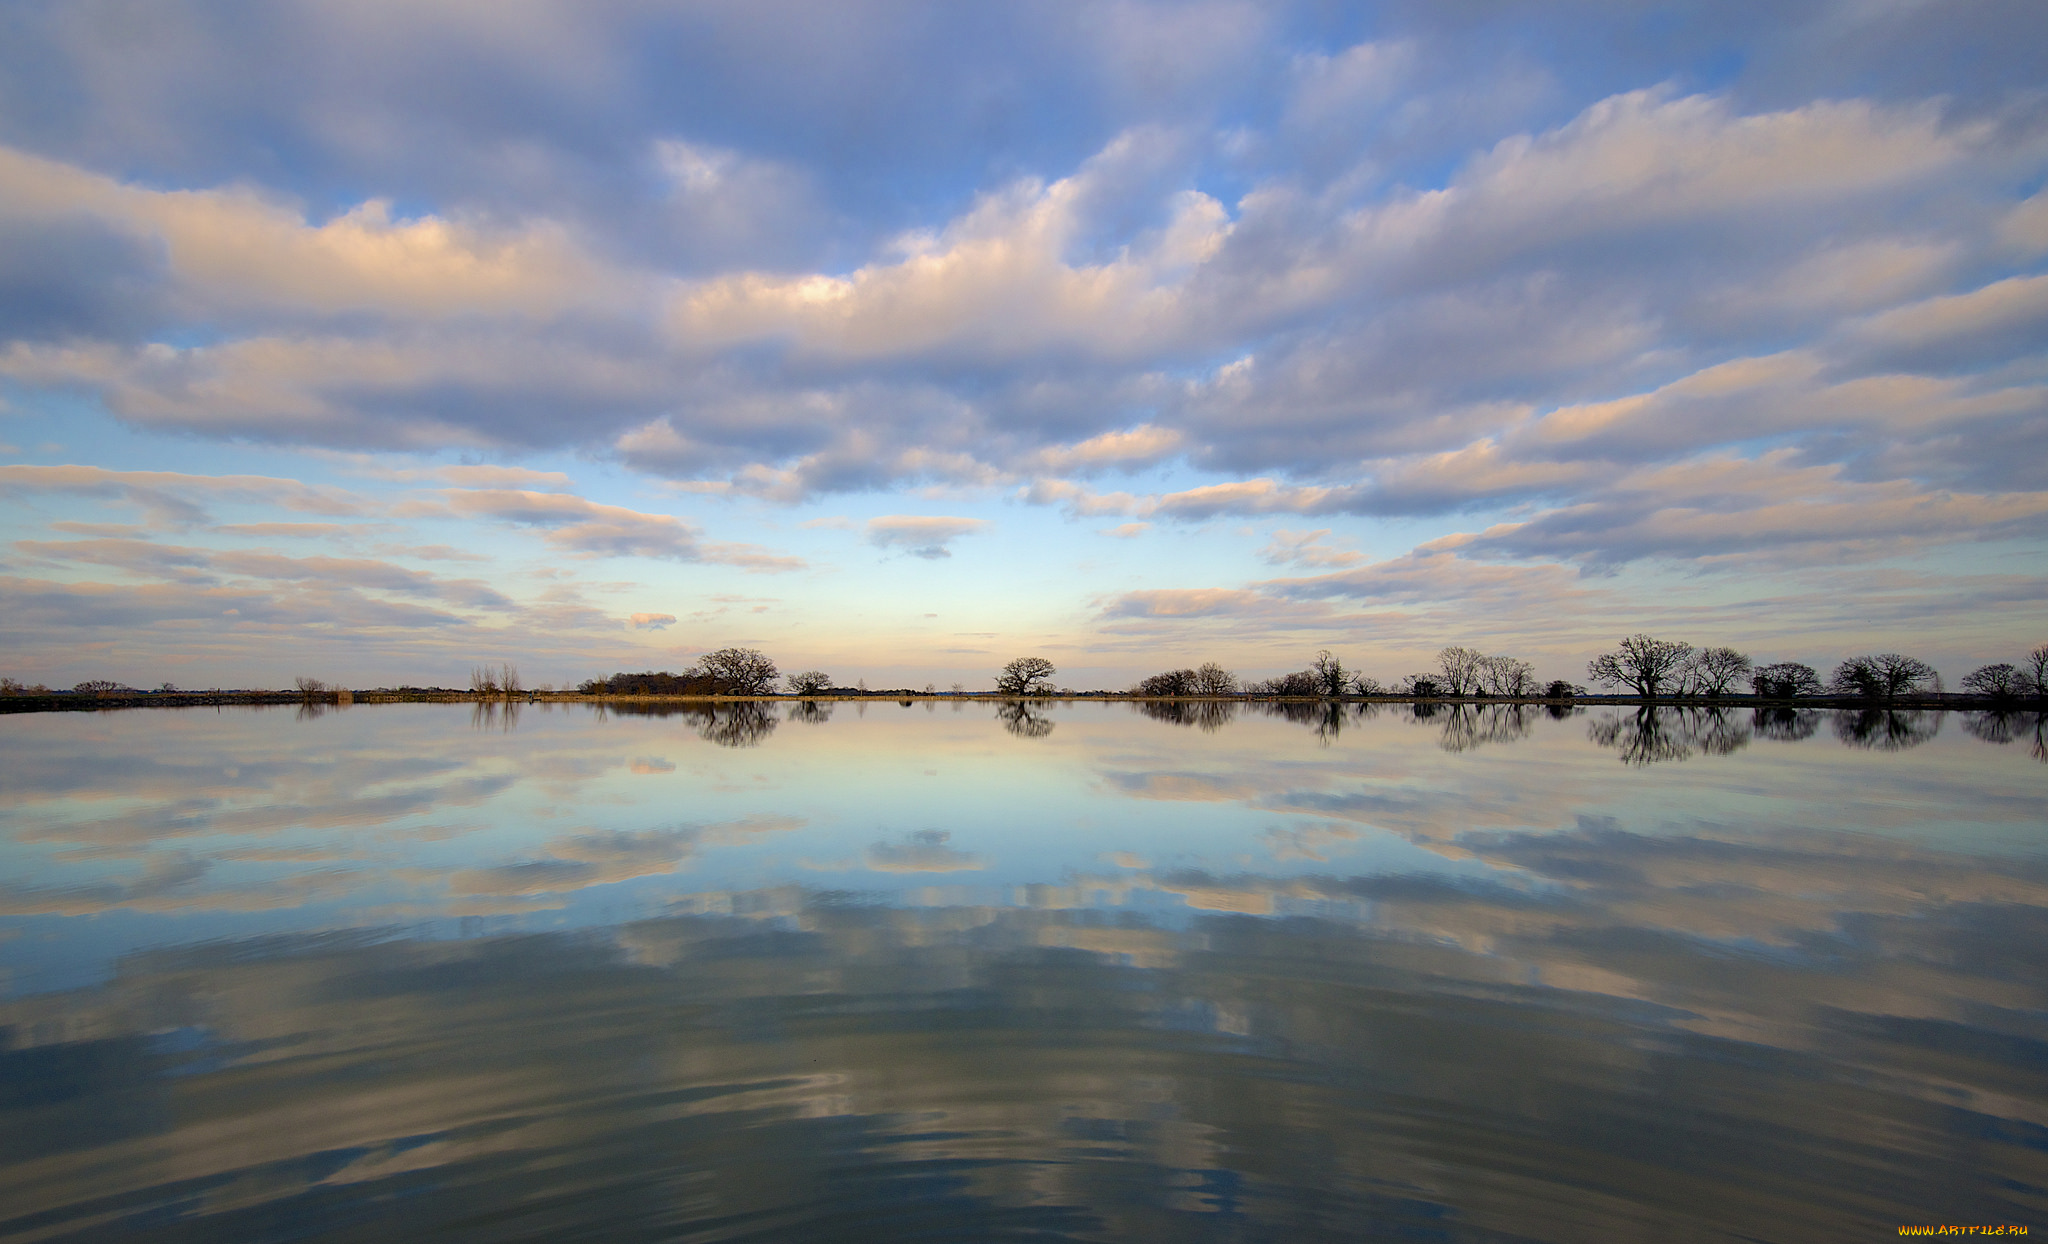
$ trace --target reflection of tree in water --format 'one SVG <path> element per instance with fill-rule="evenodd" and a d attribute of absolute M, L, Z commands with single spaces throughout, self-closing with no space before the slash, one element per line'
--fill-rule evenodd
<path fill-rule="evenodd" d="M 1834 727 L 1837 735 L 1847 746 L 1880 751 L 1897 751 L 1919 746 L 1939 734 L 1944 714 L 1937 712 L 1869 708 L 1861 710 L 1843 710 L 1835 714 Z"/>
<path fill-rule="evenodd" d="M 773 732 L 780 722 L 770 706 L 756 701 L 740 701 L 706 709 L 707 720 L 697 728 L 700 737 L 719 746 L 737 748 L 757 746 Z"/>
<path fill-rule="evenodd" d="M 1533 727 L 1529 706 L 1519 704 L 1486 706 L 1460 704 L 1451 706 L 1442 724 L 1439 745 L 1445 752 L 1460 753 L 1488 744 L 1513 742 L 1528 736 Z"/>
<path fill-rule="evenodd" d="M 1151 719 L 1171 724 L 1195 727 L 1205 732 L 1216 732 L 1234 719 L 1238 706 L 1231 702 L 1211 700 L 1180 701 L 1176 700 L 1143 700 L 1136 703 L 1140 713 Z"/>
<path fill-rule="evenodd" d="M 1054 724 L 1049 718 L 1034 711 L 1033 706 L 1022 701 L 1004 703 L 998 710 L 998 716 L 1007 732 L 1022 738 L 1033 739 L 1044 738 L 1053 731 Z"/>
<path fill-rule="evenodd" d="M 1746 746 L 1752 740 L 1751 725 L 1724 708 L 1645 706 L 1631 714 L 1600 717 L 1589 723 L 1588 737 L 1595 744 L 1617 750 L 1624 764 L 1639 765 L 1683 761 L 1698 751 L 1713 755 L 1728 755 Z"/>
<path fill-rule="evenodd" d="M 829 702 L 822 703 L 814 700 L 803 700 L 788 706 L 786 715 L 789 721 L 807 724 L 822 724 L 830 720 L 835 706 Z"/>
<path fill-rule="evenodd" d="M 1311 727 L 1320 745 L 1327 746 L 1340 736 L 1345 726 L 1362 722 L 1378 716 L 1380 705 L 1364 702 L 1349 704 L 1335 700 L 1318 701 L 1308 700 L 1263 702 L 1257 706 L 1268 715 L 1282 718 L 1293 723 Z"/>
<path fill-rule="evenodd" d="M 1786 706 L 1757 707 L 1752 714 L 1752 727 L 1757 735 L 1771 741 L 1797 742 L 1811 737 L 1818 731 L 1821 721 L 1821 713 L 1815 709 Z"/>
<path fill-rule="evenodd" d="M 480 699 L 472 706 L 471 723 L 473 729 L 480 730 L 496 729 L 509 734 L 516 726 L 523 706 L 520 701 Z"/>

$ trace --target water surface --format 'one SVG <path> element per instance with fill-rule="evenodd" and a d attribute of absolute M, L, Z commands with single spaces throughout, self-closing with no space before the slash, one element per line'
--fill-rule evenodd
<path fill-rule="evenodd" d="M 0 1026 L 0 1239 L 1043 1239 L 1844 1240 L 1896 1235 L 1900 1223 L 2048 1223 L 2048 776 L 2038 719 L 1930 714 L 1456 710 L 917 702 L 640 712 L 446 705 L 45 715 L 0 719 Z"/>

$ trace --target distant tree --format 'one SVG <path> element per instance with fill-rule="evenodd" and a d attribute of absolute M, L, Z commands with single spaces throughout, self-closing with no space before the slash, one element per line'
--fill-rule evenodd
<path fill-rule="evenodd" d="M 1964 677 L 1959 685 L 1964 693 L 1984 696 L 2000 700 L 2016 700 L 2032 691 L 2031 678 L 2009 662 L 1984 666 Z"/>
<path fill-rule="evenodd" d="M 503 662 L 499 667 L 496 677 L 497 686 L 500 692 L 509 697 L 521 693 L 523 689 L 521 678 L 516 666 L 509 662 Z"/>
<path fill-rule="evenodd" d="M 718 684 L 722 693 L 733 695 L 759 695 L 770 691 L 778 678 L 778 672 L 774 662 L 759 651 L 745 648 L 724 648 L 706 654 L 698 660 L 698 668 Z"/>
<path fill-rule="evenodd" d="M 1751 686 L 1757 696 L 1769 699 L 1796 699 L 1821 694 L 1825 689 L 1816 670 L 1804 664 L 1795 662 L 1780 662 L 1756 668 L 1751 671 Z"/>
<path fill-rule="evenodd" d="M 1488 656 L 1480 660 L 1478 674 L 1487 694 L 1502 697 L 1522 697 L 1532 694 L 1535 688 L 1533 666 L 1528 662 L 1506 656 Z"/>
<path fill-rule="evenodd" d="M 1052 686 L 1050 680 L 1056 669 L 1052 662 L 1042 657 L 1033 656 L 1016 658 L 1002 667 L 997 680 L 997 692 L 1007 695 L 1049 694 Z"/>
<path fill-rule="evenodd" d="M 496 694 L 499 689 L 496 670 L 487 665 L 473 667 L 470 678 L 470 686 L 472 693 L 486 696 Z"/>
<path fill-rule="evenodd" d="M 1546 699 L 1570 699 L 1582 693 L 1583 689 L 1564 680 L 1554 680 L 1546 685 L 1543 693 Z"/>
<path fill-rule="evenodd" d="M 1196 679 L 1196 694 L 1206 696 L 1220 696 L 1236 694 L 1239 689 L 1239 681 L 1235 675 L 1214 662 L 1206 662 L 1194 671 Z"/>
<path fill-rule="evenodd" d="M 1351 691 L 1355 694 L 1362 696 L 1372 696 L 1386 694 L 1386 689 L 1378 680 L 1366 674 L 1360 673 L 1353 673 L 1351 680 Z"/>
<path fill-rule="evenodd" d="M 818 670 L 810 670 L 788 675 L 785 680 L 791 693 L 799 695 L 814 695 L 824 691 L 832 685 L 831 677 L 825 672 Z"/>
<path fill-rule="evenodd" d="M 1653 698 L 1678 678 L 1694 648 L 1686 642 L 1662 640 L 1640 633 L 1623 640 L 1616 651 L 1599 655 L 1588 664 L 1589 677 L 1594 681 L 1609 686 L 1626 685 L 1645 698 Z"/>
<path fill-rule="evenodd" d="M 1437 681 L 1443 695 L 1465 696 L 1477 693 L 1481 686 L 1481 671 L 1487 658 L 1484 654 L 1475 650 L 1452 645 L 1441 650 L 1436 656 L 1441 676 Z"/>
<path fill-rule="evenodd" d="M 1315 680 L 1317 694 L 1335 698 L 1344 694 L 1350 681 L 1350 672 L 1344 668 L 1339 658 L 1326 649 L 1318 652 L 1310 670 Z"/>
<path fill-rule="evenodd" d="M 19 695 L 27 691 L 27 687 L 19 681 L 10 677 L 0 677 L 0 695 Z"/>
<path fill-rule="evenodd" d="M 1876 700 L 1890 700 L 1920 689 L 1923 684 L 1935 682 L 1938 676 L 1932 666 L 1915 658 L 1895 653 L 1884 653 L 1850 658 L 1837 667 L 1831 680 L 1831 690 L 1841 694 Z"/>
<path fill-rule="evenodd" d="M 1396 693 L 1421 698 L 1436 698 L 1449 693 L 1436 676 L 1425 673 L 1405 675 L 1397 685 Z"/>
<path fill-rule="evenodd" d="M 1686 667 L 1696 694 L 1717 698 L 1726 695 L 1743 677 L 1751 672 L 1754 664 L 1747 655 L 1728 647 L 1708 647 L 1696 652 Z"/>
<path fill-rule="evenodd" d="M 1320 695 L 1320 683 L 1315 672 L 1310 669 L 1277 676 L 1248 686 L 1247 691 L 1253 694 L 1277 697 L 1311 697 Z"/>
<path fill-rule="evenodd" d="M 172 681 L 166 680 L 160 684 L 159 688 L 157 689 L 159 693 L 175 693 L 180 690 Z"/>
<path fill-rule="evenodd" d="M 1195 694 L 1200 679 L 1197 671 L 1189 669 L 1164 672 L 1147 677 L 1137 684 L 1136 691 L 1142 695 L 1154 697 L 1176 697 Z"/>
<path fill-rule="evenodd" d="M 294 688 L 306 699 L 312 699 L 321 695 L 327 690 L 326 685 L 323 681 L 317 678 L 306 676 L 300 676 L 294 679 Z"/>
<path fill-rule="evenodd" d="M 2048 696 L 2048 642 L 2035 647 L 2028 654 L 2023 668 L 2030 680 L 2033 694 L 2041 696 Z"/>
<path fill-rule="evenodd" d="M 73 691 L 79 694 L 101 695 L 124 689 L 123 684 L 112 680 L 98 679 L 82 681 L 74 686 Z"/>

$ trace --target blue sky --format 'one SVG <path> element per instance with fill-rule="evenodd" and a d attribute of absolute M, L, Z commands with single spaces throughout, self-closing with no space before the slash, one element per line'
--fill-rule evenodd
<path fill-rule="evenodd" d="M 1821 665 L 1868 648 L 1914 651 L 1956 676 L 2041 641 L 2048 494 L 2048 17 L 2036 3 L 1288 4 L 5 3 L 0 27 L 0 672 L 26 681 L 278 685 L 303 672 L 356 684 L 462 682 L 476 661 L 516 660 L 533 682 L 682 664 L 733 643 L 870 685 L 985 684 L 1009 656 L 1047 654 L 1068 686 L 1121 686 L 1154 669 L 1215 659 L 1250 675 L 1300 667 L 1320 647 L 1389 679 L 1453 642 L 1532 658 L 1543 676 L 1581 677 L 1587 655 L 1638 628 Z"/>

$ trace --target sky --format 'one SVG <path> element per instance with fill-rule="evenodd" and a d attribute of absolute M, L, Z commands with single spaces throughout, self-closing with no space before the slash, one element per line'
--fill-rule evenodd
<path fill-rule="evenodd" d="M 1010 657 L 1048 656 L 1062 686 L 1120 688 L 1153 671 L 1215 660 L 1249 677 L 1302 668 L 1319 648 L 1388 681 L 1452 643 L 1531 659 L 1540 676 L 1583 680 L 1586 659 L 1636 630 L 1821 666 L 1873 649 L 1918 654 L 1954 680 L 2048 639 L 2048 15 L 2038 0 L 1703 3 L 781 3 L 0 0 L 0 674 L 31 683 L 463 685 L 476 663 L 513 661 L 530 684 L 687 665 L 706 650 L 742 645 L 848 685 L 987 687 Z"/>

